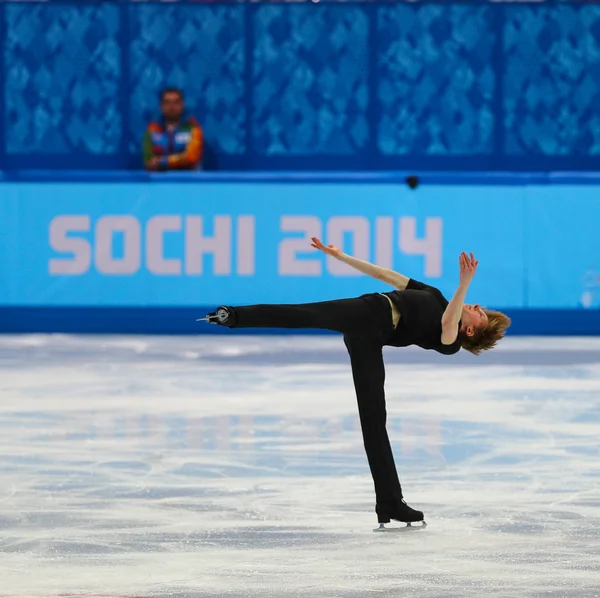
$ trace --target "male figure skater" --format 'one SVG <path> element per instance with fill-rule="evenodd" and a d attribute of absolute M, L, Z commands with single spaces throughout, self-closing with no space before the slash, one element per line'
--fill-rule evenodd
<path fill-rule="evenodd" d="M 362 272 L 395 288 L 392 292 L 366 294 L 356 298 L 294 305 L 255 305 L 239 307 L 222 306 L 205 318 L 207 322 L 234 328 L 310 328 L 329 329 L 342 333 L 349 354 L 358 405 L 364 444 L 375 487 L 377 516 L 380 524 L 388 523 L 391 519 L 407 523 L 424 521 L 424 513 L 408 506 L 404 500 L 386 428 L 386 410 L 384 390 L 385 372 L 382 351 L 383 346 L 403 347 L 415 345 L 447 355 L 455 354 L 462 348 L 476 355 L 495 346 L 511 323 L 505 314 L 464 303 L 468 288 L 479 263 L 472 254 L 461 253 L 459 257 L 460 274 L 458 287 L 449 303 L 438 289 L 409 278 L 401 274 L 349 256 L 333 245 L 324 246 L 318 238 L 312 238 L 312 246 Z"/>

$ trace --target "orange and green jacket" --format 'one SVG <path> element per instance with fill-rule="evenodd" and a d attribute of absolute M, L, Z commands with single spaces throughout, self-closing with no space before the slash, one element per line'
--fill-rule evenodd
<path fill-rule="evenodd" d="M 190 117 L 182 120 L 174 130 L 168 131 L 163 122 L 154 121 L 148 125 L 144 139 L 143 148 L 144 165 L 146 165 L 151 157 L 160 157 L 160 165 L 163 170 L 177 169 L 182 170 L 191 170 L 199 168 L 202 159 L 204 146 L 203 131 L 195 119 Z"/>

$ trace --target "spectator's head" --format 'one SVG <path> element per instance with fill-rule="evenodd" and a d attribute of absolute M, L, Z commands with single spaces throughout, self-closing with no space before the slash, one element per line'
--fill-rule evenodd
<path fill-rule="evenodd" d="M 177 88 L 166 88 L 161 93 L 160 99 L 161 111 L 165 121 L 168 124 L 177 124 L 181 119 L 185 108 L 183 92 Z"/>

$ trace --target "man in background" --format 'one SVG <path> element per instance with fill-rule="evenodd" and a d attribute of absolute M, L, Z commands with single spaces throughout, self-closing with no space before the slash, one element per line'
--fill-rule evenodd
<path fill-rule="evenodd" d="M 157 122 L 153 122 L 148 125 L 144 139 L 143 148 L 144 163 L 147 170 L 154 171 L 181 170 L 195 170 L 201 168 L 204 141 L 202 129 L 193 117 L 185 115 L 185 108 L 183 92 L 176 88 L 168 88 L 163 91 L 160 98 L 162 118 Z"/>

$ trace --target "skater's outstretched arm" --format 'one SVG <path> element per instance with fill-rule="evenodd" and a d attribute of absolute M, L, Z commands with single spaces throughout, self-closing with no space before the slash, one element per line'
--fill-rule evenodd
<path fill-rule="evenodd" d="M 332 245 L 326 246 L 317 238 L 313 236 L 311 246 L 347 264 L 362 273 L 372 277 L 400 290 L 405 290 L 410 279 L 403 275 L 390 269 L 384 268 L 345 254 L 338 248 Z"/>
<path fill-rule="evenodd" d="M 469 256 L 464 252 L 459 256 L 460 274 L 460 280 L 459 285 L 454 295 L 446 308 L 442 317 L 442 344 L 449 345 L 454 343 L 458 336 L 458 326 L 461 319 L 463 306 L 470 283 L 476 272 L 476 268 L 479 263 L 474 257 L 472 252 Z"/>

